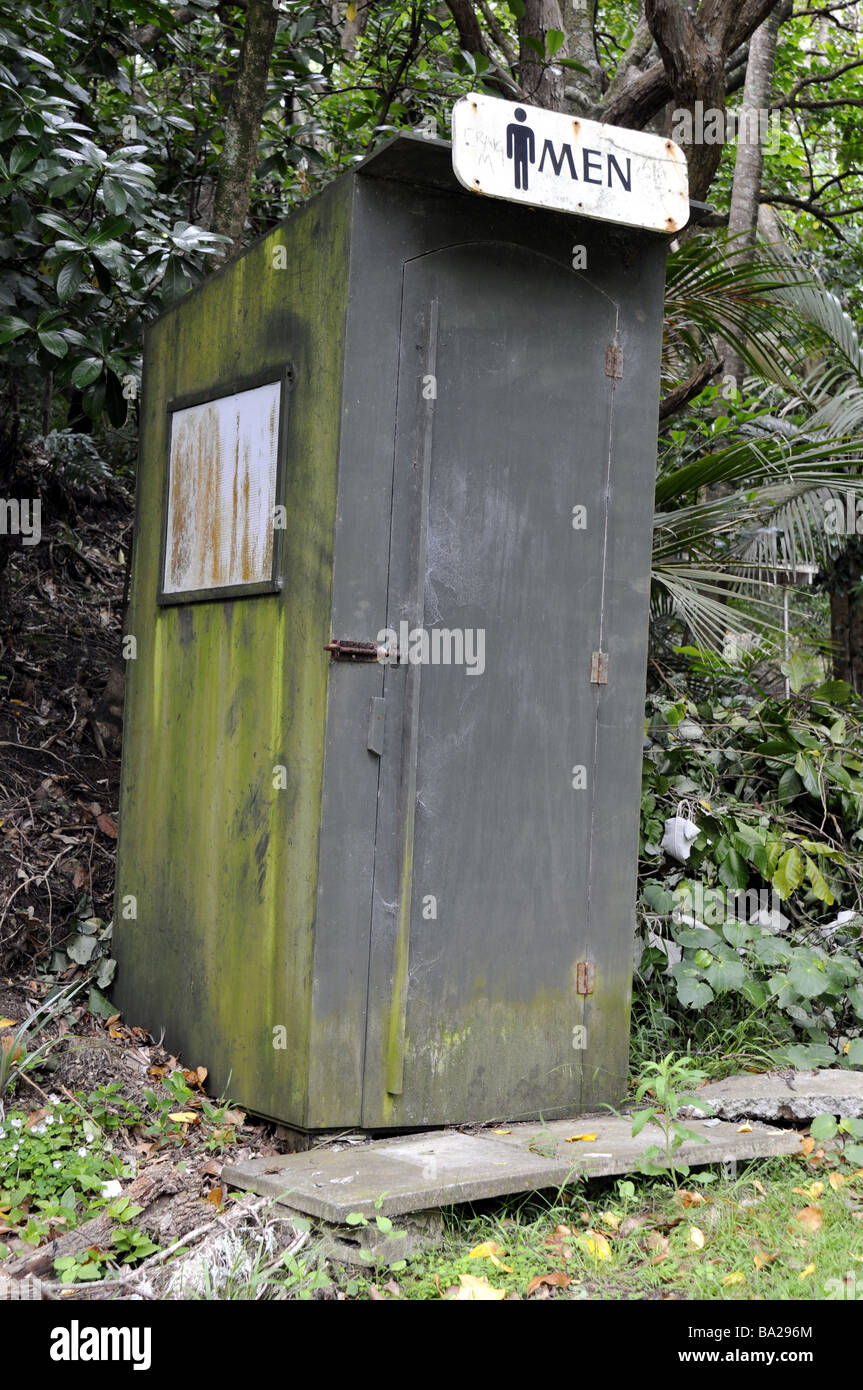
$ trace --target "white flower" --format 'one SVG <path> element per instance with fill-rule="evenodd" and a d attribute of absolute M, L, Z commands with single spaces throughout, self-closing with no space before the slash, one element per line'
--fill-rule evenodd
<path fill-rule="evenodd" d="M 44 1121 L 44 1125 L 53 1125 L 55 1118 L 51 1115 L 47 1115 Z"/>
<path fill-rule="evenodd" d="M 76 1151 L 79 1157 L 83 1158 L 87 1157 L 87 1149 L 82 1146 Z"/>
<path fill-rule="evenodd" d="M 22 1127 L 23 1121 L 19 1118 L 12 1118 L 9 1123 L 15 1129 L 19 1129 Z"/>
<path fill-rule="evenodd" d="M 13 1154 L 17 1153 L 19 1148 L 19 1144 L 17 1143 L 12 1146 L 11 1153 Z"/>
<path fill-rule="evenodd" d="M 50 1093 L 48 1099 L 50 1104 L 55 1105 L 60 1103 L 60 1097 L 55 1093 Z"/>
<path fill-rule="evenodd" d="M 103 1183 L 101 1187 L 101 1191 L 104 1196 L 108 1198 L 116 1197 L 121 1195 L 123 1190 L 120 1182 L 116 1180 L 110 1180 Z"/>
<path fill-rule="evenodd" d="M 61 1160 L 53 1160 L 53 1169 L 60 1169 L 62 1166 Z"/>

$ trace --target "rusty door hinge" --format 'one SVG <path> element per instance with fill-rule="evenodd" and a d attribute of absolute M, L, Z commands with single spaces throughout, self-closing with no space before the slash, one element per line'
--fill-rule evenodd
<path fill-rule="evenodd" d="M 608 377 L 615 379 L 623 379 L 623 354 L 621 346 L 615 343 L 612 343 L 607 346 L 605 372 Z"/>
<path fill-rule="evenodd" d="M 376 662 L 380 660 L 386 649 L 375 642 L 356 641 L 347 639 L 333 639 L 325 645 L 324 650 L 330 652 L 333 660 L 355 662 Z"/>
<path fill-rule="evenodd" d="M 595 970 L 595 966 L 594 962 L 589 962 L 581 961 L 577 963 L 577 978 L 576 993 L 582 995 L 588 995 L 594 993 Z"/>
<path fill-rule="evenodd" d="M 608 653 L 596 651 L 591 654 L 590 677 L 590 683 L 608 684 L 608 664 L 609 660 Z"/>

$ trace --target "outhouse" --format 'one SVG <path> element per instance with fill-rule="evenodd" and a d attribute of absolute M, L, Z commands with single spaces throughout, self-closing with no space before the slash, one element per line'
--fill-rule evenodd
<path fill-rule="evenodd" d="M 130 1024 L 144 1025 L 190 1065 L 206 1065 L 211 1089 L 296 1129 L 393 1129 L 574 1113 L 622 1098 L 626 1082 L 661 329 L 667 236 L 469 192 L 455 177 L 448 144 L 401 134 L 333 183 L 162 316 L 146 333 L 140 465 L 131 597 L 116 910 L 117 1002 Z"/>

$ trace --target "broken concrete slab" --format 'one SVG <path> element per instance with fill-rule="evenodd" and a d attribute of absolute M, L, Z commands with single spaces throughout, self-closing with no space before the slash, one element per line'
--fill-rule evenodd
<path fill-rule="evenodd" d="M 342 1148 L 327 1148 L 226 1166 L 221 1177 L 232 1186 L 270 1196 L 293 1209 L 338 1225 L 345 1224 L 349 1215 L 357 1212 L 372 1220 L 378 1213 L 389 1216 L 528 1191 L 563 1187 L 579 1180 L 635 1172 L 647 1148 L 663 1144 L 662 1130 L 650 1123 L 633 1139 L 631 1117 L 595 1115 L 545 1123 L 512 1125 L 505 1130 L 482 1130 L 471 1134 L 450 1130 L 400 1136 Z M 742 1134 L 736 1124 L 697 1120 L 687 1123 L 705 1142 L 687 1141 L 675 1156 L 676 1160 L 696 1166 L 801 1152 L 798 1133 L 756 1124 Z"/>
<path fill-rule="evenodd" d="M 797 1071 L 789 1069 L 759 1074 L 745 1073 L 706 1085 L 696 1093 L 708 1103 L 717 1117 L 728 1120 L 746 1118 L 769 1121 L 806 1121 L 821 1113 L 847 1117 L 863 1117 L 863 1073 L 835 1068 L 810 1071 Z M 686 1113 L 693 1114 L 691 1106 Z"/>

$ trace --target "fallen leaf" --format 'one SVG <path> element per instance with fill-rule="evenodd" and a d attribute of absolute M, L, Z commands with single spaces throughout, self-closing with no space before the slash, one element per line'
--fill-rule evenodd
<path fill-rule="evenodd" d="M 604 1225 L 613 1231 L 617 1231 L 621 1224 L 621 1218 L 613 1212 L 608 1211 L 600 1214 L 600 1219 Z"/>
<path fill-rule="evenodd" d="M 815 1200 L 825 1191 L 825 1185 L 821 1182 L 814 1182 L 805 1187 L 796 1187 L 792 1188 L 792 1192 L 798 1195 L 803 1195 L 811 1200 Z"/>
<path fill-rule="evenodd" d="M 811 1153 L 815 1146 L 815 1141 L 811 1136 L 807 1136 L 800 1139 L 803 1155 L 807 1156 Z"/>
<path fill-rule="evenodd" d="M 508 1273 L 514 1273 L 515 1271 L 512 1267 L 502 1262 L 495 1254 L 491 1254 L 489 1257 L 492 1263 L 498 1268 Z"/>
<path fill-rule="evenodd" d="M 703 1249 L 705 1242 L 705 1236 L 703 1231 L 696 1226 L 691 1226 L 689 1232 L 689 1242 L 698 1249 Z"/>
<path fill-rule="evenodd" d="M 172 1121 L 184 1123 L 191 1123 L 195 1122 L 200 1118 L 193 1112 L 177 1112 L 168 1114 L 168 1118 Z"/>
<path fill-rule="evenodd" d="M 677 1194 L 677 1198 L 686 1209 L 698 1205 L 709 1203 L 712 1199 L 699 1192 L 684 1189 L 680 1189 Z"/>
<path fill-rule="evenodd" d="M 10 1018 L 4 1017 L 0 1019 L 0 1029 L 6 1029 L 15 1026 L 17 1021 Z"/>
<path fill-rule="evenodd" d="M 594 1230 L 588 1230 L 579 1240 L 590 1255 L 597 1261 L 611 1260 L 612 1255 L 611 1248 L 607 1239 L 602 1233 Z"/>
<path fill-rule="evenodd" d="M 752 1126 L 747 1123 L 736 1128 L 738 1133 L 747 1133 L 752 1132 Z"/>
<path fill-rule="evenodd" d="M 810 1205 L 795 1213 L 793 1219 L 797 1222 L 813 1235 L 816 1232 L 820 1229 L 823 1218 L 823 1214 L 820 1208 Z"/>
<path fill-rule="evenodd" d="M 371 1286 L 369 1289 L 368 1296 L 370 1301 L 386 1301 L 383 1294 L 378 1290 L 376 1286 Z"/>
<path fill-rule="evenodd" d="M 669 1254 L 669 1242 L 668 1238 L 662 1235 L 657 1231 L 653 1231 L 647 1236 L 645 1244 L 647 1248 L 655 1252 L 648 1262 L 650 1264 L 656 1264 L 661 1262 L 667 1258 Z"/>
<path fill-rule="evenodd" d="M 492 1241 L 486 1241 L 472 1248 L 469 1252 L 469 1258 L 485 1258 L 502 1253 L 502 1248 L 496 1243 Z"/>
<path fill-rule="evenodd" d="M 726 1287 L 738 1285 L 745 1282 L 745 1274 L 741 1271 L 735 1271 L 721 1277 L 720 1283 Z"/>
<path fill-rule="evenodd" d="M 220 1187 L 214 1187 L 207 1195 L 207 1201 L 217 1207 L 221 1205 L 223 1200 L 223 1189 Z"/>
<path fill-rule="evenodd" d="M 505 1129 L 496 1129 L 491 1132 L 495 1135 L 504 1136 L 511 1135 L 513 1131 Z"/>
<path fill-rule="evenodd" d="M 205 1175 L 220 1176 L 222 1166 L 218 1161 L 213 1159 L 207 1162 L 200 1170 L 200 1175 Z"/>
<path fill-rule="evenodd" d="M 39 1123 L 49 1113 L 45 1107 L 41 1107 L 30 1114 L 26 1120 L 24 1128 L 28 1130 Z"/>
<path fill-rule="evenodd" d="M 97 824 L 101 831 L 111 838 L 116 839 L 118 834 L 116 824 L 110 815 L 103 814 L 97 817 Z"/>
<path fill-rule="evenodd" d="M 844 1176 L 836 1172 L 831 1172 L 828 1179 L 830 1187 L 835 1191 L 840 1189 L 844 1184 L 846 1180 Z"/>
<path fill-rule="evenodd" d="M 571 1143 L 583 1141 L 593 1142 L 597 1140 L 597 1133 L 586 1133 L 571 1136 L 565 1139 L 565 1143 Z"/>
<path fill-rule="evenodd" d="M 759 1247 L 756 1247 L 753 1259 L 754 1267 L 758 1270 L 767 1266 L 775 1261 L 779 1255 L 779 1251 L 766 1252 Z"/>
<path fill-rule="evenodd" d="M 451 1301 L 503 1301 L 506 1297 L 506 1290 L 492 1288 L 486 1279 L 468 1274 L 459 1274 L 460 1287 L 454 1294 L 450 1295 Z"/>
<path fill-rule="evenodd" d="M 760 1194 L 764 1195 L 766 1194 L 766 1190 L 764 1186 L 759 1179 L 753 1180 L 753 1185 Z"/>
<path fill-rule="evenodd" d="M 570 1276 L 562 1270 L 557 1270 L 536 1276 L 528 1284 L 526 1294 L 528 1298 L 541 1286 L 560 1287 L 568 1287 L 572 1281 Z"/>
<path fill-rule="evenodd" d="M 229 1124 L 236 1127 L 243 1126 L 246 1121 L 246 1113 L 239 1109 L 234 1108 L 225 1112 L 225 1121 Z"/>
<path fill-rule="evenodd" d="M 391 1278 L 384 1286 L 384 1290 L 396 1297 L 400 1297 L 400 1287 L 396 1281 Z"/>
<path fill-rule="evenodd" d="M 798 1279 L 804 1279 L 809 1277 L 816 1271 L 816 1265 L 813 1263 L 809 1263 L 798 1275 Z"/>

